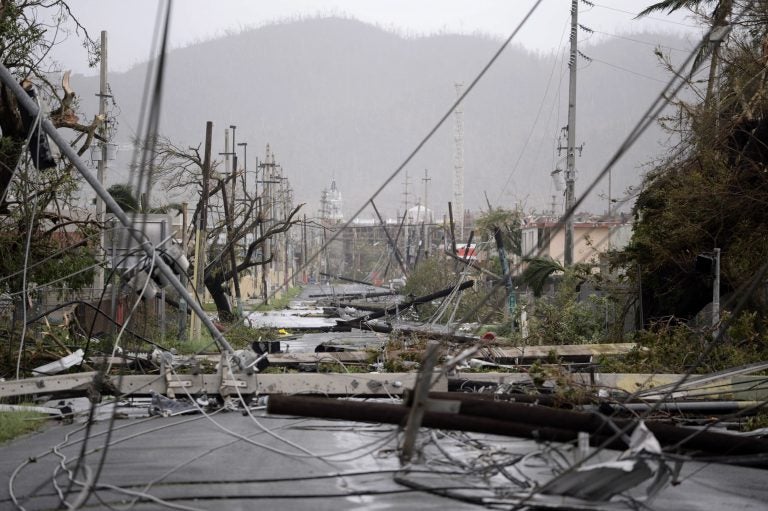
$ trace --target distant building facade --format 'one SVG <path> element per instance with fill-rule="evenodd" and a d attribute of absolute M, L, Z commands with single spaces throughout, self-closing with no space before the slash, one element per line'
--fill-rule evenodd
<path fill-rule="evenodd" d="M 574 219 L 574 240 L 573 259 L 574 263 L 587 263 L 598 264 L 601 254 L 625 247 L 631 238 L 632 225 L 628 217 L 622 216 L 609 219 L 588 214 L 578 214 Z M 563 225 L 558 223 L 558 218 L 548 216 L 528 217 L 524 222 L 521 233 L 523 255 L 530 257 L 536 256 L 549 257 L 564 264 L 565 241 L 565 230 Z"/>

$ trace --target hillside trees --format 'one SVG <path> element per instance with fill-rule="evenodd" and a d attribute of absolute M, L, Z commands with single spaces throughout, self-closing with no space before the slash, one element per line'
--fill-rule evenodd
<path fill-rule="evenodd" d="M 711 300 L 711 277 L 696 272 L 694 263 L 697 254 L 721 248 L 721 293 L 726 294 L 750 282 L 768 255 L 768 68 L 768 6 L 758 1 L 734 29 L 730 38 L 719 52 L 720 67 L 713 83 L 713 99 L 708 101 L 708 94 L 701 94 L 702 101 L 697 104 L 678 102 L 681 121 L 674 127 L 681 137 L 681 144 L 668 158 L 647 175 L 634 209 L 635 231 L 630 246 L 616 261 L 634 269 L 628 275 L 640 274 L 645 320 L 671 315 L 689 320 Z M 764 296 L 756 294 L 751 298 L 750 307 L 764 315 L 768 306 Z"/>

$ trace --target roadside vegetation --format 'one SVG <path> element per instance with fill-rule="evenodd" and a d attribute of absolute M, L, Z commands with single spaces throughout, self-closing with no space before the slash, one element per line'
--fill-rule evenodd
<path fill-rule="evenodd" d="M 0 412 L 0 444 L 21 436 L 35 431 L 39 429 L 45 424 L 44 420 L 46 416 L 37 412 L 25 411 L 19 411 L 17 412 Z"/>

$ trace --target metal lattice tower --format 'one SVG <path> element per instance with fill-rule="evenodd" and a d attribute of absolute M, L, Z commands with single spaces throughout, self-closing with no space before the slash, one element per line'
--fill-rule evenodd
<path fill-rule="evenodd" d="M 455 127 L 455 132 L 454 136 L 455 144 L 455 153 L 453 183 L 453 203 L 455 211 L 456 234 L 459 240 L 464 240 L 464 146 L 463 107 L 460 102 L 454 111 Z M 463 91 L 463 83 L 455 83 L 457 97 L 460 97 Z"/>

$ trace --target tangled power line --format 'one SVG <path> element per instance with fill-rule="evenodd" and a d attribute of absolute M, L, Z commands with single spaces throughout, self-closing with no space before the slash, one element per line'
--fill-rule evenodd
<path fill-rule="evenodd" d="M 208 413 L 188 394 L 200 415 L 190 419 L 177 419 L 149 429 L 141 428 L 157 420 L 153 418 L 116 426 L 116 406 L 104 431 L 94 432 L 94 417 L 100 406 L 93 404 L 86 425 L 67 432 L 63 441 L 40 453 L 36 458 L 55 456 L 60 460 L 49 480 L 62 507 L 76 509 L 86 504 L 94 494 L 105 507 L 117 507 L 117 501 L 111 502 L 99 496 L 103 490 L 131 499 L 129 509 L 147 501 L 171 509 L 199 509 L 176 501 L 185 498 L 161 498 L 149 493 L 151 489 L 173 474 L 225 448 L 241 443 L 293 460 L 317 460 L 331 467 L 382 451 L 397 441 L 398 428 L 388 427 L 371 441 L 339 451 L 320 453 L 308 449 L 278 432 L 306 425 L 306 420 L 292 421 L 275 429 L 263 424 L 249 408 L 245 410 L 250 422 L 258 427 L 256 434 L 244 435 L 215 420 L 215 413 Z M 180 462 L 149 483 L 117 485 L 99 482 L 111 448 L 144 435 L 203 420 L 232 439 Z M 512 484 L 530 491 L 531 498 L 544 489 L 522 475 L 510 472 L 519 463 L 527 463 L 539 456 L 555 459 L 567 457 L 555 448 L 543 447 L 538 451 L 522 455 L 491 447 L 492 455 L 485 450 L 483 460 L 466 463 L 460 461 L 442 446 L 436 432 L 428 439 L 452 467 L 459 466 L 463 470 L 444 473 L 458 475 L 501 475 Z M 598 175 L 559 221 L 560 228 L 630 147 L 655 120 L 665 106 L 685 85 L 680 79 L 707 38 L 708 33 L 679 68 Z M 538 0 L 506 40 L 454 103 L 405 159 L 346 223 L 337 230 L 295 273 L 300 271 L 317 258 L 400 173 L 446 121 L 492 66 L 540 5 Z M 162 31 L 158 62 L 150 85 L 149 76 L 145 89 L 145 97 L 150 97 L 145 139 L 154 141 L 159 121 L 163 75 L 171 5 L 170 0 L 158 24 Z M 304 477 L 265 479 L 233 479 L 205 481 L 208 485 L 307 481 L 311 479 L 338 478 L 342 480 L 374 474 L 389 473 L 385 470 L 346 472 L 336 470 L 329 474 Z M 397 481 L 411 488 L 294 495 L 289 498 L 322 498 L 378 495 L 415 492 L 425 490 L 406 477 L 419 472 L 411 467 L 407 474 L 398 473 Z M 149 274 L 157 268 L 179 292 L 186 291 L 178 281 L 176 274 L 147 239 L 144 232 L 130 231 L 151 263 Z M 58 135 L 52 125 L 41 117 L 39 106 L 21 98 L 24 107 L 34 114 L 37 125 L 59 144 L 66 157 L 74 163 L 79 158 Z M 25 499 L 15 495 L 16 483 L 33 462 L 28 459 L 14 470 L 9 481 L 10 503 L 23 510 Z M 733 310 L 740 311 L 768 271 L 767 262 L 743 290 Z M 151 180 L 151 149 L 142 149 L 138 190 Z M 206 324 L 219 347 L 226 353 L 232 353 L 232 347 L 208 320 Z M 445 433 L 443 438 L 449 437 L 460 445 L 470 445 L 481 450 L 489 445 L 468 440 L 455 433 Z M 695 368 L 717 344 L 730 324 L 730 318 L 720 329 L 712 343 L 699 356 Z M 108 194 L 104 200 L 126 226 L 130 228 L 130 220 Z M 464 314 L 465 319 L 474 315 L 482 304 L 501 288 L 504 279 L 499 279 L 478 306 Z M 628 429 L 617 429 L 613 437 L 581 462 L 582 464 L 596 456 L 610 443 L 626 434 Z M 265 435 L 292 449 L 274 447 L 251 437 Z M 680 382 L 665 391 L 664 397 L 672 396 L 693 373 L 693 367 Z M 251 499 L 277 498 L 267 492 L 241 495 Z M 6 69 L 0 67 L 0 77 L 6 82 L 16 83 Z M 62 450 L 80 445 L 78 456 L 70 458 Z M 86 463 L 87 456 L 99 454 L 95 470 Z M 84 172 L 85 179 L 96 191 L 101 189 L 99 183 Z M 206 316 L 193 299 L 190 303 L 205 324 Z M 638 417 L 643 420 L 659 408 L 657 403 Z M 117 438 L 112 436 L 138 426 L 139 431 Z M 104 444 L 88 448 L 88 443 L 104 436 Z M 577 470 L 578 465 L 560 467 L 564 472 Z M 452 488 L 433 487 L 428 489 L 438 493 Z M 194 485 L 199 482 L 181 480 L 173 483 Z M 32 496 L 43 488 L 42 484 L 28 495 Z M 64 489 L 58 480 L 63 477 L 67 485 Z M 19 358 L 23 349 L 24 337 L 22 333 Z M 365 381 L 365 375 L 355 374 L 355 378 Z M 239 400 L 246 401 L 236 386 Z M 210 495 L 209 499 L 221 499 L 221 495 Z M 25 259 L 24 275 L 29 268 Z M 71 439 L 81 433 L 80 439 Z"/>

